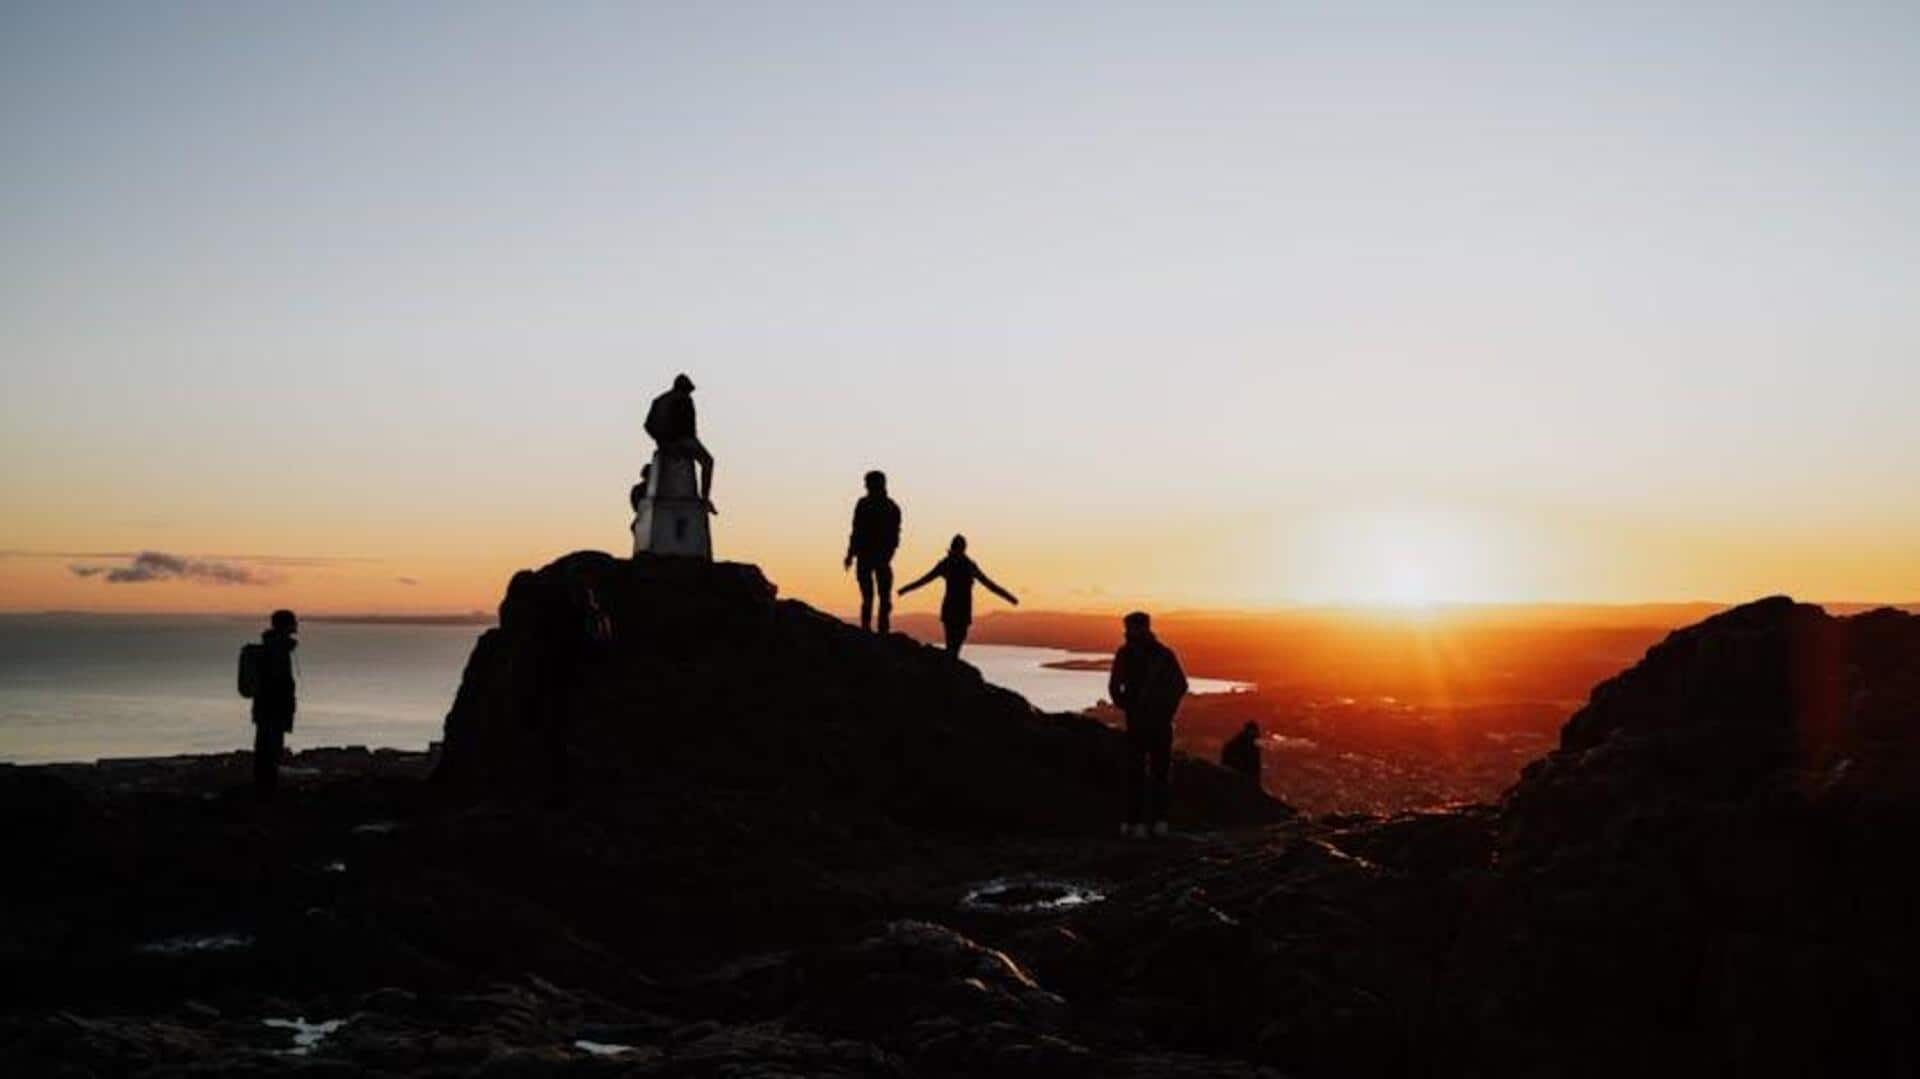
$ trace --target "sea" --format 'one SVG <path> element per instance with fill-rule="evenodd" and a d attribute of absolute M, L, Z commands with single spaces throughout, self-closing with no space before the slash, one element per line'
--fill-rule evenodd
<path fill-rule="evenodd" d="M 33 614 L 0 616 L 0 762 L 27 764 L 222 752 L 251 746 L 248 703 L 235 692 L 236 656 L 241 645 L 257 639 L 261 626 L 252 619 L 143 615 Z M 437 740 L 480 627 L 307 622 L 301 628 L 298 653 L 299 710 L 290 748 L 352 745 L 418 750 Z M 1101 671 L 1056 669 L 1046 664 L 1087 657 L 1059 649 L 970 643 L 962 655 L 991 682 L 1016 691 L 1045 711 L 1077 711 L 1105 697 L 1106 675 Z M 1193 692 L 1225 692 L 1239 688 L 1234 682 L 1194 679 Z"/>

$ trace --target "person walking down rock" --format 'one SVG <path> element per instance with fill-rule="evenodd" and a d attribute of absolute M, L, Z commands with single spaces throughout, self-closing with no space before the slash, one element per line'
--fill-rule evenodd
<path fill-rule="evenodd" d="M 255 792 L 262 801 L 271 800 L 277 788 L 279 767 L 285 748 L 285 737 L 293 726 L 296 707 L 296 688 L 293 662 L 298 624 L 293 611 L 283 609 L 272 612 L 268 629 L 262 632 L 260 642 L 243 647 L 240 658 L 239 689 L 242 696 L 251 698 L 251 719 L 255 728 L 253 774 Z"/>
<path fill-rule="evenodd" d="M 1173 725 L 1177 709 L 1189 686 L 1175 653 L 1153 635 L 1149 614 L 1137 611 L 1123 618 L 1125 639 L 1112 660 L 1109 682 L 1109 698 L 1125 714 L 1127 742 L 1126 811 L 1121 835 L 1141 839 L 1150 833 L 1162 837 L 1169 831 L 1166 820 Z"/>
<path fill-rule="evenodd" d="M 1256 722 L 1248 721 L 1238 733 L 1223 746 L 1221 762 L 1224 767 L 1248 777 L 1258 786 L 1262 775 L 1262 756 L 1259 742 L 1260 728 Z"/>
<path fill-rule="evenodd" d="M 883 472 L 874 470 L 866 473 L 864 480 L 867 493 L 856 503 L 843 568 L 855 569 L 861 599 L 860 620 L 862 630 L 871 629 L 876 593 L 878 597 L 878 631 L 883 635 L 889 632 L 894 586 L 891 562 L 899 543 L 901 528 L 901 510 L 887 494 L 887 478 Z"/>
<path fill-rule="evenodd" d="M 937 578 L 945 580 L 945 593 L 940 614 L 948 653 L 957 656 L 965 642 L 972 619 L 972 589 L 976 582 L 1016 607 L 1019 602 L 1015 596 L 991 580 L 966 554 L 967 542 L 963 535 L 955 535 L 951 541 L 948 554 L 925 575 L 899 589 L 899 594 L 904 596 Z"/>
<path fill-rule="evenodd" d="M 643 427 L 655 441 L 657 450 L 663 455 L 691 459 L 699 466 L 701 497 L 710 513 L 716 512 L 711 499 L 714 465 L 714 459 L 698 438 L 696 411 L 692 395 L 696 386 L 686 374 L 676 375 L 671 389 L 655 398 L 650 407 Z"/>

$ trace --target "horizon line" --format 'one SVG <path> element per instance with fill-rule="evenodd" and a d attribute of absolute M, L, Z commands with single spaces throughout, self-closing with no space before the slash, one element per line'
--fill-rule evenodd
<path fill-rule="evenodd" d="M 1602 611 L 1623 611 L 1657 608 L 1705 608 L 1724 610 L 1779 596 L 1818 607 L 1857 610 L 1885 609 L 1920 610 L 1920 600 L 1807 600 L 1776 592 L 1739 600 L 1693 599 L 1624 601 L 1538 600 L 1439 601 L 1430 603 L 1391 603 L 1372 601 L 1285 603 L 1258 605 L 1184 605 L 1154 610 L 1156 618 L 1212 616 L 1266 616 L 1288 614 L 1362 614 L 1377 616 L 1428 617 L 1444 613 L 1567 609 Z M 78 616 L 129 616 L 248 619 L 265 617 L 266 608 L 215 610 L 170 610 L 115 607 L 0 608 L 0 616 L 27 617 Z M 336 622 L 477 619 L 497 620 L 497 612 L 475 607 L 462 609 L 408 610 L 310 610 L 300 615 L 305 619 Z M 1040 616 L 1108 616 L 1128 608 L 1142 606 L 1142 602 L 1119 602 L 1104 606 L 1047 607 L 1030 610 L 1001 610 L 984 613 L 979 620 L 1030 618 Z M 895 619 L 938 617 L 930 612 L 895 612 Z"/>

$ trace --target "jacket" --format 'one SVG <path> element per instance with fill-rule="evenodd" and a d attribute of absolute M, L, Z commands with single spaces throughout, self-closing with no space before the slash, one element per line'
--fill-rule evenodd
<path fill-rule="evenodd" d="M 1188 689 L 1188 682 L 1174 652 L 1155 638 L 1149 637 L 1143 641 L 1126 643 L 1116 652 L 1110 670 L 1109 697 L 1127 716 L 1129 724 L 1171 724 L 1180 703 Z"/>
<path fill-rule="evenodd" d="M 848 554 L 863 558 L 884 561 L 889 560 L 898 548 L 901 528 L 901 510 L 887 495 L 868 494 L 859 500 L 854 510 L 848 545 Z"/>
<path fill-rule="evenodd" d="M 660 447 L 696 437 L 696 412 L 691 394 L 675 390 L 670 390 L 654 398 L 643 427 Z"/>
<path fill-rule="evenodd" d="M 292 659 L 297 643 L 291 635 L 273 629 L 262 632 L 258 674 L 258 684 L 252 703 L 252 718 L 255 725 L 269 720 L 285 729 L 290 729 L 296 708 L 296 687 Z"/>

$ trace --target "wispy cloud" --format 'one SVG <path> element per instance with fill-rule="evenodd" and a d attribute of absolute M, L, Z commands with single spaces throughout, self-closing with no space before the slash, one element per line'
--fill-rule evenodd
<path fill-rule="evenodd" d="M 272 583 L 278 579 L 276 575 L 238 561 L 208 558 L 190 558 L 157 551 L 142 551 L 134 554 L 123 565 L 72 564 L 68 568 L 74 575 L 84 578 L 100 578 L 110 584 L 129 584 L 173 580 L 183 580 L 200 584 L 224 586 L 254 586 Z"/>
<path fill-rule="evenodd" d="M 420 583 L 418 578 L 410 576 L 398 576 L 393 579 L 398 583 L 408 586 L 416 586 Z"/>
<path fill-rule="evenodd" d="M 310 568 L 360 564 L 376 564 L 385 560 L 379 558 L 320 556 L 242 554 L 206 554 L 187 557 L 191 560 L 213 561 L 266 566 Z M 39 559 L 131 560 L 152 552 L 128 550 L 110 551 L 72 551 L 17 549 L 0 549 L 0 558 Z"/>

